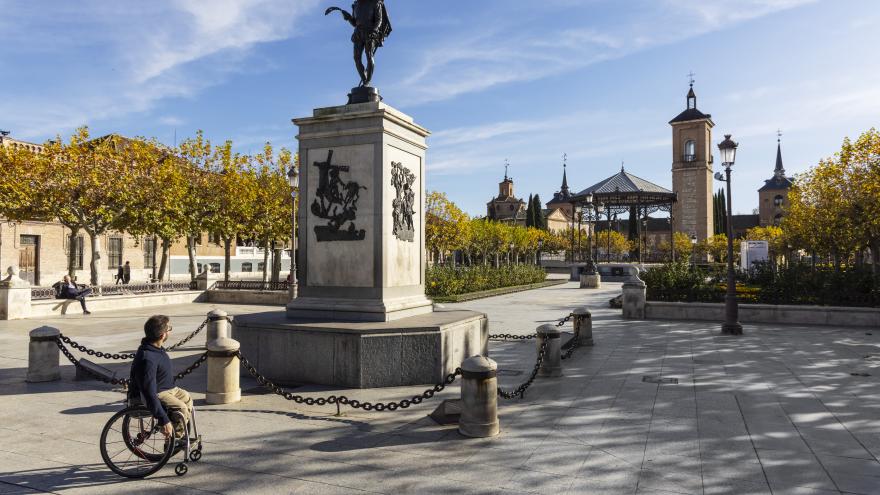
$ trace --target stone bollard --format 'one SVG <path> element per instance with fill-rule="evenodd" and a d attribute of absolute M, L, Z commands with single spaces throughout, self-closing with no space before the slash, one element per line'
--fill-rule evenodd
<path fill-rule="evenodd" d="M 573 324 L 575 328 L 575 333 L 578 337 L 579 345 L 584 346 L 594 346 L 592 327 L 591 311 L 586 307 L 581 307 L 574 310 L 573 315 Z"/>
<path fill-rule="evenodd" d="M 240 348 L 239 342 L 228 338 L 221 338 L 208 342 L 206 403 L 211 404 L 226 404 L 241 401 L 241 392 L 239 383 L 240 367 L 240 361 L 236 353 Z"/>
<path fill-rule="evenodd" d="M 479 438 L 496 436 L 500 431 L 500 424 L 498 419 L 497 394 L 497 363 L 491 359 L 481 356 L 475 356 L 465 360 L 461 365 L 462 373 L 461 396 L 461 413 L 459 423 L 459 432 L 465 436 Z"/>
<path fill-rule="evenodd" d="M 31 287 L 28 282 L 20 278 L 19 268 L 15 266 L 11 266 L 7 269 L 8 277 L 0 281 L 0 320 L 7 320 L 24 319 L 30 317 L 31 305 Z"/>
<path fill-rule="evenodd" d="M 34 329 L 29 333 L 30 337 L 28 361 L 28 369 L 26 381 L 32 383 L 54 381 L 61 379 L 59 362 L 60 352 L 56 342 L 62 332 L 56 328 L 45 326 Z"/>
<path fill-rule="evenodd" d="M 627 319 L 645 319 L 646 291 L 646 285 L 635 273 L 628 281 L 623 284 L 622 295 L 622 303 L 623 317 Z"/>
<path fill-rule="evenodd" d="M 561 333 L 556 325 L 549 324 L 545 324 L 537 327 L 537 347 L 539 352 L 544 340 L 548 343 L 542 364 L 539 372 L 539 376 L 546 377 L 557 377 L 562 376 L 561 355 Z"/>
<path fill-rule="evenodd" d="M 207 324 L 207 334 L 206 338 L 207 342 L 225 338 L 231 338 L 231 334 L 229 326 L 228 315 L 224 310 L 213 310 L 207 314 L 208 323 Z"/>

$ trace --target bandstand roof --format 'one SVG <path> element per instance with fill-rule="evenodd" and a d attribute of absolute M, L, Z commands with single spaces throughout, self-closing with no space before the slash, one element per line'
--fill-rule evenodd
<path fill-rule="evenodd" d="M 621 168 L 620 172 L 597 183 L 573 195 L 572 202 L 583 202 L 588 194 L 593 194 L 594 201 L 610 206 L 638 206 L 669 205 L 676 201 L 676 194 L 668 189 L 631 174 Z"/>

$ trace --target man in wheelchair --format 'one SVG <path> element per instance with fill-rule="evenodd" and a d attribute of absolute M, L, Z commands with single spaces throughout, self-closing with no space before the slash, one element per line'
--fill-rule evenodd
<path fill-rule="evenodd" d="M 176 409 L 182 412 L 187 424 L 192 416 L 193 400 L 188 392 L 174 385 L 174 374 L 170 358 L 163 346 L 172 330 L 169 318 L 163 315 L 156 315 L 149 318 L 144 325 L 145 335 L 135 355 L 130 374 L 131 381 L 128 395 L 130 399 L 140 399 L 155 419 L 166 439 L 174 435 L 178 438 L 182 438 L 186 431 L 186 424 L 177 424 L 173 426 L 166 410 Z"/>

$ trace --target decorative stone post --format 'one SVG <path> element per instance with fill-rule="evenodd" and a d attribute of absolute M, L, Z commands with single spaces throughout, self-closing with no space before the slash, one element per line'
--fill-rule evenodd
<path fill-rule="evenodd" d="M 601 288 L 601 276 L 597 270 L 595 273 L 584 273 L 580 275 L 580 288 L 591 288 L 596 289 Z"/>
<path fill-rule="evenodd" d="M 11 320 L 28 318 L 30 316 L 31 304 L 31 287 L 29 283 L 19 277 L 19 268 L 11 265 L 7 270 L 8 277 L 0 282 L 0 320 Z"/>
<path fill-rule="evenodd" d="M 209 343 L 212 341 L 224 338 L 229 339 L 231 335 L 229 326 L 228 315 L 224 310 L 213 310 L 207 314 L 208 323 L 207 324 L 207 334 L 206 339 Z"/>
<path fill-rule="evenodd" d="M 546 377 L 557 377 L 562 376 L 561 355 L 561 332 L 555 325 L 549 324 L 545 324 L 537 327 L 537 348 L 539 352 L 543 342 L 547 341 L 548 343 L 543 361 L 539 372 L 539 376 Z"/>
<path fill-rule="evenodd" d="M 497 396 L 497 365 L 495 361 L 483 356 L 475 356 L 465 360 L 461 365 L 462 373 L 461 396 L 461 413 L 459 423 L 459 432 L 465 436 L 479 438 L 496 436 L 500 431 L 500 424 L 498 419 Z"/>
<path fill-rule="evenodd" d="M 622 307 L 623 311 L 623 317 L 627 319 L 645 319 L 646 289 L 646 284 L 639 278 L 637 274 L 633 274 L 633 276 L 626 282 L 623 285 L 622 293 L 623 297 Z"/>
<path fill-rule="evenodd" d="M 240 348 L 239 342 L 228 338 L 221 338 L 208 342 L 206 403 L 211 404 L 226 404 L 241 401 L 241 392 L 239 383 L 240 369 L 240 361 L 237 354 Z"/>
<path fill-rule="evenodd" d="M 32 383 L 54 381 L 61 379 L 59 362 L 60 352 L 56 342 L 62 332 L 56 328 L 45 326 L 34 329 L 29 333 L 30 337 L 28 359 L 28 369 L 26 381 Z"/>
<path fill-rule="evenodd" d="M 594 344 L 592 329 L 592 320 L 590 310 L 586 307 L 581 307 L 574 310 L 573 323 L 575 329 L 575 333 L 578 337 L 580 347 L 581 346 L 593 346 Z"/>
<path fill-rule="evenodd" d="M 205 264 L 201 273 L 196 276 L 196 289 L 203 291 L 210 290 L 219 278 L 218 274 L 213 274 L 210 272 L 210 268 L 208 264 Z"/>

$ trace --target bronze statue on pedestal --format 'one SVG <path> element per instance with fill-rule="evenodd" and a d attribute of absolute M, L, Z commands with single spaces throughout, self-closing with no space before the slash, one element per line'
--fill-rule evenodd
<path fill-rule="evenodd" d="M 392 28 L 383 0 L 355 0 L 350 13 L 338 7 L 330 7 L 325 12 L 325 16 L 334 11 L 339 11 L 345 20 L 355 28 L 351 39 L 354 45 L 354 58 L 356 67 L 361 80 L 359 86 L 353 89 L 349 97 L 349 104 L 371 101 L 379 101 L 378 91 L 371 86 L 375 65 L 375 54 L 378 48 L 383 46 L 384 40 L 390 35 Z M 364 55 L 366 55 L 366 66 L 363 62 Z"/>

